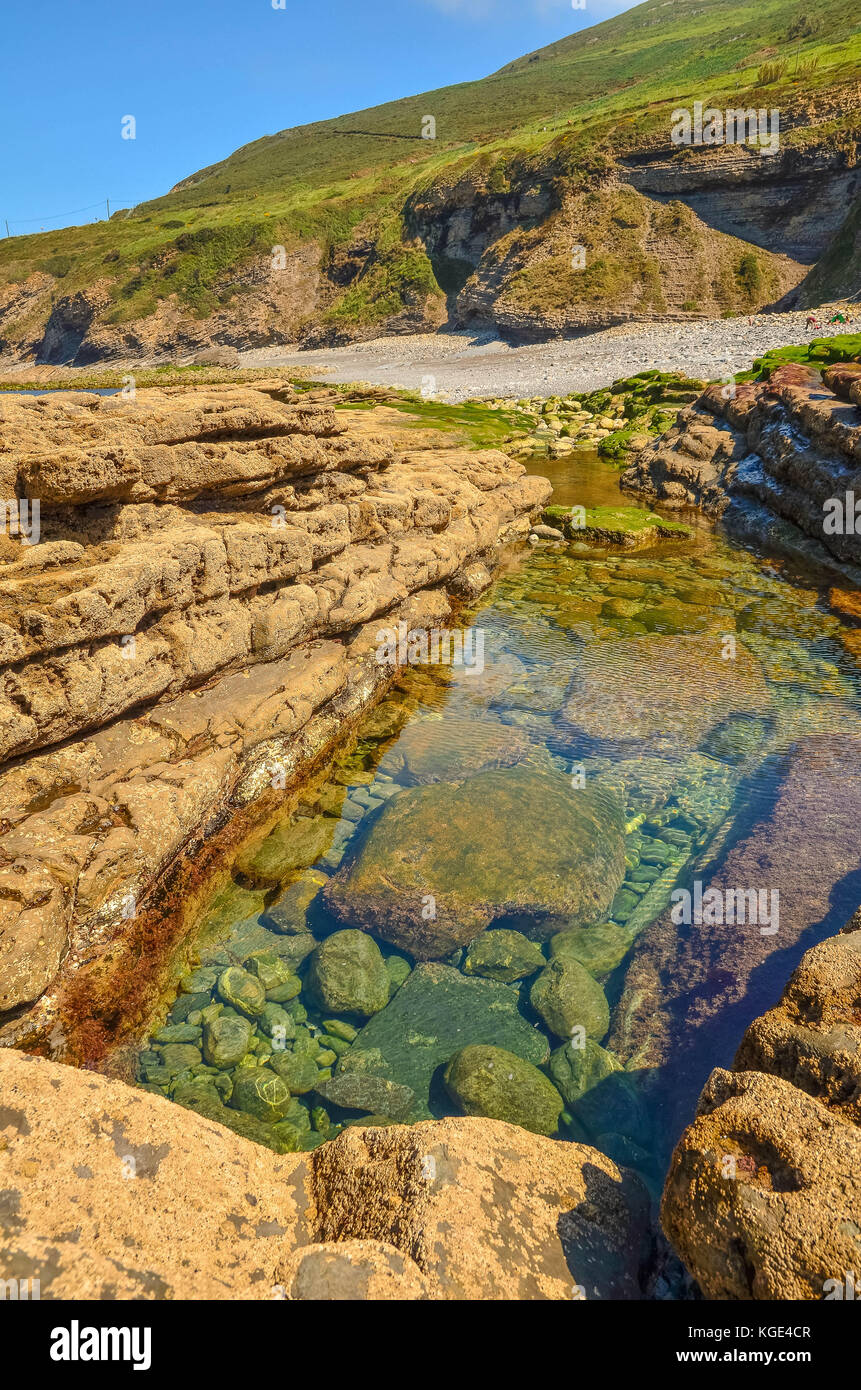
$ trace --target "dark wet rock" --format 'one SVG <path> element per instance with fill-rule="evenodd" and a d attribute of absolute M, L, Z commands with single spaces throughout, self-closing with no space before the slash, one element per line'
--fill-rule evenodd
<path fill-rule="evenodd" d="M 310 959 L 307 981 L 309 990 L 321 1009 L 332 1012 L 367 1017 L 383 1009 L 390 998 L 390 981 L 382 955 L 375 941 L 361 931 L 346 930 L 336 932 L 316 948 Z"/>
<path fill-rule="evenodd" d="M 444 781 L 459 782 L 486 770 L 512 766 L 521 761 L 529 750 L 530 742 L 524 734 L 476 719 L 445 718 L 419 720 L 408 727 L 381 763 L 381 770 L 394 776 L 402 783 L 412 786 Z"/>
<path fill-rule="evenodd" d="M 504 929 L 493 929 L 481 934 L 467 949 L 462 968 L 465 974 L 480 976 L 503 983 L 510 983 L 527 977 L 545 966 L 546 960 L 540 948 L 520 932 Z"/>
<path fill-rule="evenodd" d="M 381 1076 L 375 1076 L 354 1072 L 345 1072 L 317 1085 L 317 1092 L 326 1100 L 348 1110 L 357 1110 L 386 1115 L 397 1121 L 405 1117 L 409 1112 L 414 1099 L 414 1093 L 408 1086 L 400 1085 Z"/>
<path fill-rule="evenodd" d="M 162 1048 L 162 1061 L 165 1068 L 174 1073 L 198 1065 L 202 1060 L 202 1055 L 200 1050 L 197 1046 L 186 1043 L 171 1043 Z"/>
<path fill-rule="evenodd" d="M 561 734 L 575 743 L 584 741 L 608 752 L 632 750 L 665 753 L 696 748 L 714 727 L 736 713 L 759 714 L 770 700 L 758 660 L 739 642 L 734 659 L 723 659 L 723 632 L 717 627 L 700 635 L 675 636 L 654 634 L 620 642 L 603 642 L 587 648 L 572 681 L 568 697 L 557 722 Z"/>
<path fill-rule="evenodd" d="M 264 984 L 247 970 L 237 967 L 230 967 L 219 976 L 217 984 L 218 994 L 224 1003 L 249 1018 L 254 1018 L 262 1012 L 266 1002 Z"/>
<path fill-rule="evenodd" d="M 259 951 L 248 957 L 244 963 L 244 968 L 259 979 L 269 1001 L 273 996 L 273 992 L 288 984 L 291 991 L 273 1002 L 283 1002 L 299 993 L 301 988 L 301 982 L 293 975 L 289 962 L 273 952 Z"/>
<path fill-rule="evenodd" d="M 548 1062 L 549 1075 L 569 1109 L 577 1104 L 585 1094 L 612 1073 L 620 1069 L 620 1063 L 612 1054 L 591 1039 L 587 1039 L 582 1047 L 572 1042 L 567 1042 L 553 1051 Z"/>
<path fill-rule="evenodd" d="M 584 1029 L 586 1037 L 599 1041 L 606 1035 L 609 1025 L 609 1009 L 603 989 L 574 957 L 557 957 L 551 960 L 532 985 L 530 999 L 532 1005 L 544 1020 L 549 1030 L 558 1037 L 569 1039 L 577 1029 Z"/>
<path fill-rule="evenodd" d="M 470 1045 L 456 1053 L 445 1068 L 444 1081 L 448 1093 L 466 1114 L 506 1121 L 536 1133 L 551 1136 L 557 1132 L 563 1100 L 553 1084 L 530 1062 L 498 1047 Z"/>
<path fill-rule="evenodd" d="M 326 904 L 342 922 L 370 931 L 421 959 L 446 957 L 492 924 L 521 928 L 536 939 L 544 939 L 565 925 L 598 922 L 605 914 L 624 873 L 624 822 L 621 804 L 613 792 L 597 787 L 573 788 L 565 776 L 524 767 L 479 773 L 462 786 L 439 784 L 407 790 L 387 802 L 362 845 L 323 891 Z"/>
<path fill-rule="evenodd" d="M 518 993 L 509 987 L 478 978 L 467 978 L 451 967 L 437 964 L 418 965 L 384 1010 L 372 1017 L 337 1064 L 335 1077 L 351 1074 L 381 1076 L 413 1090 L 415 1098 L 406 1118 L 412 1121 L 429 1117 L 433 1113 L 431 1087 L 435 1072 L 459 1050 L 473 1043 L 501 1047 L 538 1066 L 546 1060 L 549 1050 L 545 1035 L 530 1025 L 518 1010 Z"/>
<path fill-rule="evenodd" d="M 407 960 L 397 955 L 391 955 L 386 958 L 384 963 L 390 982 L 392 993 L 406 981 L 412 968 Z"/>

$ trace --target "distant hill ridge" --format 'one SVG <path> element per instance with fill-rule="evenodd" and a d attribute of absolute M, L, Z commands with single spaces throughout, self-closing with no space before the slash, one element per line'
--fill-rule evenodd
<path fill-rule="evenodd" d="M 89 226 L 0 241 L 0 353 L 43 361 L 85 363 L 121 357 L 170 358 L 216 344 L 246 347 L 298 342 L 320 345 L 389 333 L 431 330 L 445 323 L 490 325 L 515 338 L 539 338 L 637 319 L 747 313 L 785 298 L 802 305 L 861 290 L 858 144 L 861 125 L 861 29 L 854 0 L 647 0 L 644 5 L 520 58 L 485 78 L 263 137 L 178 183 L 166 196 Z M 673 145 L 672 110 L 704 106 L 780 110 L 780 147 L 770 156 L 743 145 Z"/>

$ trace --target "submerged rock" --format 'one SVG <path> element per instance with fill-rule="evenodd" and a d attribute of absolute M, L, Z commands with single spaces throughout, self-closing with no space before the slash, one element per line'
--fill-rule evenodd
<path fill-rule="evenodd" d="M 235 871 L 255 886 L 266 888 L 282 884 L 296 870 L 310 866 L 324 853 L 329 844 L 334 826 L 331 818 L 321 816 L 314 818 L 300 817 L 278 824 L 261 844 L 239 854 L 234 862 Z"/>
<path fill-rule="evenodd" d="M 533 984 L 530 994 L 531 1004 L 544 1020 L 551 1032 L 562 1038 L 570 1038 L 577 1029 L 583 1028 L 587 1037 L 600 1041 L 606 1034 L 609 1027 L 609 1007 L 603 989 L 574 957 L 556 956 L 544 969 Z"/>
<path fill-rule="evenodd" d="M 205 1026 L 203 1033 L 203 1055 L 208 1065 L 227 1070 L 238 1064 L 249 1050 L 252 1036 L 252 1028 L 247 1019 L 231 1015 L 216 1017 Z"/>
<path fill-rule="evenodd" d="M 379 1076 L 374 1076 L 357 1072 L 345 1072 L 319 1083 L 316 1088 L 319 1094 L 326 1100 L 341 1107 L 373 1113 L 383 1113 L 396 1121 L 407 1115 L 414 1099 L 413 1091 L 408 1087 Z"/>
<path fill-rule="evenodd" d="M 722 632 L 716 628 L 703 634 L 680 636 L 652 634 L 624 641 L 598 643 L 585 650 L 558 721 L 560 732 L 576 743 L 586 741 L 599 746 L 603 751 L 668 753 L 695 749 L 715 727 L 732 715 L 742 713 L 760 714 L 770 699 L 758 660 L 739 642 L 732 659 L 724 659 Z"/>
<path fill-rule="evenodd" d="M 379 946 L 361 931 L 345 930 L 336 932 L 317 947 L 311 956 L 307 980 L 311 995 L 324 1011 L 367 1017 L 382 1010 L 388 1002 L 390 993 L 390 980 Z"/>
<path fill-rule="evenodd" d="M 471 943 L 466 953 L 462 968 L 466 975 L 477 975 L 503 983 L 510 983 L 527 977 L 545 966 L 546 960 L 540 948 L 520 932 L 503 929 L 493 929 L 484 933 Z"/>
<path fill-rule="evenodd" d="M 406 785 L 420 785 L 444 781 L 459 782 L 489 769 L 513 766 L 524 758 L 530 747 L 529 738 L 512 729 L 475 720 L 448 717 L 442 720 L 424 719 L 410 725 L 381 763 L 381 770 L 391 774 Z"/>
<path fill-rule="evenodd" d="M 230 1103 L 231 1108 L 249 1113 L 262 1120 L 273 1122 L 283 1119 L 289 1110 L 292 1099 L 291 1092 L 283 1078 L 267 1067 L 250 1070 L 240 1070 L 236 1076 Z"/>
<path fill-rule="evenodd" d="M 370 931 L 421 959 L 445 957 L 500 918 L 542 940 L 566 925 L 591 923 L 604 917 L 624 874 L 624 822 L 621 803 L 611 790 L 593 787 L 573 789 L 568 779 L 559 774 L 519 767 L 479 773 L 462 786 L 439 784 L 407 790 L 387 802 L 362 845 L 323 891 L 326 905 L 342 922 Z"/>
<path fill-rule="evenodd" d="M 630 948 L 631 938 L 624 928 L 612 921 L 583 928 L 575 927 L 559 932 L 550 939 L 549 950 L 551 958 L 572 959 L 578 961 L 593 977 L 604 976 L 612 972 L 624 958 Z M 653 877 L 657 878 L 660 870 L 656 870 Z"/>
<path fill-rule="evenodd" d="M 449 1094 L 467 1115 L 480 1116 L 506 1121 L 536 1133 L 550 1136 L 556 1133 L 563 1104 L 562 1097 L 551 1082 L 532 1063 L 498 1047 L 471 1045 L 456 1053 L 445 1069 L 444 1082 Z"/>
<path fill-rule="evenodd" d="M 253 1018 L 262 1013 L 266 1003 L 266 996 L 263 983 L 247 970 L 236 967 L 230 967 L 218 977 L 217 991 L 224 1003 L 249 1018 Z"/>
<path fill-rule="evenodd" d="M 482 979 L 465 977 L 457 970 L 437 963 L 418 966 L 385 1008 L 368 1021 L 348 1051 L 339 1060 L 333 1081 L 352 1074 L 386 1078 L 414 1091 L 414 1099 L 406 1116 L 410 1121 L 426 1118 L 445 1109 L 432 1094 L 433 1075 L 458 1051 L 471 1043 L 500 1047 L 538 1065 L 546 1060 L 549 1050 L 546 1037 L 518 1012 L 518 994 L 511 988 Z"/>

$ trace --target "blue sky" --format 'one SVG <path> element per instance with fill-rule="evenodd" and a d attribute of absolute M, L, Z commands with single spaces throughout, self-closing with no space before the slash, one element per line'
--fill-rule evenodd
<path fill-rule="evenodd" d="M 183 177 L 264 134 L 490 73 L 515 57 L 631 7 L 631 0 L 586 0 L 586 10 L 575 10 L 570 0 L 284 0 L 284 9 L 274 9 L 272 0 L 3 0 L 0 92 L 0 236 L 7 217 L 14 235 L 89 221 L 103 214 L 103 200 L 110 197 L 112 210 L 161 194 Z M 136 140 L 121 139 L 122 117 L 136 118 Z"/>

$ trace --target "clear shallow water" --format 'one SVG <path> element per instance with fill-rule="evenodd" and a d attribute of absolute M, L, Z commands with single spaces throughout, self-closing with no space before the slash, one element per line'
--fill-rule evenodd
<path fill-rule="evenodd" d="M 682 882 L 768 811 L 782 787 L 788 752 L 811 733 L 856 737 L 861 731 L 861 678 L 850 648 L 853 634 L 827 607 L 828 580 L 737 548 L 695 520 L 692 538 L 630 551 L 577 544 L 521 547 L 506 556 L 496 584 L 462 621 L 484 635 L 484 670 L 467 673 L 440 666 L 408 669 L 287 822 L 242 849 L 201 924 L 195 956 L 163 1029 L 156 1029 L 136 1060 L 140 1082 L 278 1149 L 308 1148 L 372 1113 L 396 1119 L 462 1113 L 442 1076 L 450 1056 L 468 1044 L 499 1045 L 543 1068 L 562 1092 L 559 1136 L 592 1143 L 637 1169 L 655 1192 L 673 1140 L 662 1099 L 639 1087 L 643 1070 L 610 1049 L 619 1008 L 628 1010 L 643 1033 L 661 994 L 631 1002 L 626 994 L 632 951 Z M 437 950 L 446 971 L 418 970 L 410 946 L 438 928 L 416 909 L 421 874 L 429 898 L 455 896 L 464 914 L 497 902 L 491 927 L 514 928 L 537 941 L 543 960 L 526 961 L 518 980 L 458 949 Z M 380 1007 L 378 974 L 361 984 L 376 997 L 366 1013 L 323 1002 L 312 953 L 338 931 L 369 924 L 368 911 L 377 911 L 389 1002 Z M 554 501 L 569 505 L 623 505 L 612 468 L 583 453 L 535 465 L 554 482 Z M 590 975 L 589 990 L 566 1014 L 536 1006 L 535 986 L 545 962 L 570 956 Z M 555 795 L 561 786 L 575 798 L 585 787 L 595 798 L 594 829 L 573 832 Z M 591 1024 L 588 1059 L 569 1025 L 592 1006 L 599 985 L 615 1022 Z M 418 795 L 434 798 L 420 820 L 391 830 L 380 851 L 381 824 Z M 351 1063 L 386 1084 L 328 1096 L 331 1079 L 350 1072 Z M 734 1010 L 714 1063 L 727 1064 L 748 1020 Z M 667 1060 L 665 1085 L 683 1092 L 692 1082 L 683 1053 Z M 856 906 L 845 884 L 835 886 L 827 934 Z M 332 898 L 327 886 L 358 850 L 361 871 Z M 624 1084 L 605 1080 L 621 1060 L 631 1067 Z M 767 884 L 789 898 L 793 883 Z M 620 836 L 622 863 L 610 850 Z"/>

